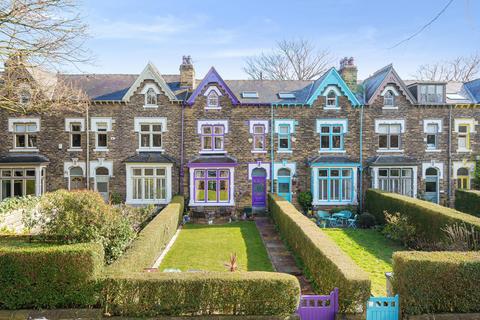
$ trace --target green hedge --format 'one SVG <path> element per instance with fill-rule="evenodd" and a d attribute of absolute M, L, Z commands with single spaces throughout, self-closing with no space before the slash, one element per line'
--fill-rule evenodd
<path fill-rule="evenodd" d="M 408 314 L 457 313 L 480 312 L 480 252 L 417 252 L 396 252 L 393 257 L 394 282 L 393 280 L 394 291 L 399 294 L 403 312 Z"/>
<path fill-rule="evenodd" d="M 114 315 L 133 317 L 152 317 L 164 315 L 176 316 L 181 315 L 254 315 L 258 316 L 267 315 L 288 315 L 295 312 L 299 300 L 300 290 L 298 280 L 293 276 L 286 274 L 263 272 L 223 272 L 211 273 L 207 272 L 175 273 L 166 273 L 154 272 L 152 273 L 132 273 L 128 275 L 112 276 L 104 280 L 103 304 L 107 313 Z"/>
<path fill-rule="evenodd" d="M 462 212 L 470 214 L 475 216 L 480 217 L 480 191 L 468 190 L 457 189 L 455 193 L 455 209 Z"/>
<path fill-rule="evenodd" d="M 96 278 L 103 267 L 103 248 L 97 244 L 84 244 L 62 245 L 31 243 L 16 239 L 7 240 L 1 237 L 0 242 L 0 309 L 47 308 L 63 308 L 91 306 L 98 302 L 98 294 L 96 284 Z"/>
<path fill-rule="evenodd" d="M 391 213 L 397 212 L 408 217 L 410 221 L 416 228 L 419 238 L 429 241 L 435 242 L 444 240 L 445 234 L 440 230 L 446 226 L 456 223 L 465 224 L 468 226 L 473 226 L 480 231 L 480 218 L 429 202 L 397 194 L 384 192 L 379 190 L 369 189 L 366 195 L 366 207 L 367 211 L 374 215 L 379 223 L 385 223 L 384 211 Z"/>
<path fill-rule="evenodd" d="M 125 273 L 141 271 L 152 266 L 162 251 L 176 232 L 178 226 L 182 219 L 184 206 L 184 199 L 180 196 L 175 196 L 172 200 L 170 204 L 165 207 L 139 234 L 137 238 L 132 244 L 130 248 L 115 262 L 106 268 L 106 273 Z"/>
<path fill-rule="evenodd" d="M 321 294 L 328 294 L 335 287 L 339 287 L 339 300 L 340 310 L 344 312 L 355 312 L 359 306 L 364 306 L 370 295 L 370 281 L 366 272 L 356 265 L 351 258 L 346 255 L 327 234 L 322 231 L 318 226 L 303 215 L 290 203 L 275 195 L 269 195 L 269 211 L 276 223 L 282 236 L 297 256 L 301 259 Z"/>

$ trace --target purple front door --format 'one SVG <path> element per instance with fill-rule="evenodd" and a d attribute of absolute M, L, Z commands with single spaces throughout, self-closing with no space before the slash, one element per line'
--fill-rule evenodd
<path fill-rule="evenodd" d="M 252 172 L 252 207 L 261 207 L 266 208 L 266 173 L 265 169 L 261 168 L 255 168 Z"/>

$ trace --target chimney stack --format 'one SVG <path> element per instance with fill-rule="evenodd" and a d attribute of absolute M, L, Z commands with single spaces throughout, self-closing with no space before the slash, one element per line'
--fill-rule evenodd
<path fill-rule="evenodd" d="M 344 57 L 344 58 L 340 60 L 340 67 L 339 72 L 343 79 L 352 91 L 355 92 L 357 91 L 357 76 L 358 70 L 355 64 L 354 59 L 353 57 Z"/>
<path fill-rule="evenodd" d="M 183 87 L 189 87 L 190 89 L 194 89 L 195 87 L 195 72 L 191 57 L 192 56 L 183 56 L 182 59 L 182 63 L 179 68 L 180 72 L 180 86 Z"/>

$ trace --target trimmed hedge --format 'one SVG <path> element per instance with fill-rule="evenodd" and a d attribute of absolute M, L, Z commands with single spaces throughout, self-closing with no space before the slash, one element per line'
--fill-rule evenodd
<path fill-rule="evenodd" d="M 480 217 L 480 191 L 468 190 L 457 189 L 455 192 L 455 209 L 462 212 L 470 214 L 475 216 Z"/>
<path fill-rule="evenodd" d="M 384 224 L 385 220 L 384 211 L 391 213 L 399 213 L 408 217 L 410 221 L 415 227 L 419 237 L 424 240 L 436 242 L 445 240 L 445 233 L 440 230 L 446 226 L 456 223 L 465 224 L 480 230 L 480 218 L 429 202 L 397 194 L 384 192 L 379 190 L 369 189 L 366 194 L 366 207 L 367 211 L 375 216 L 378 222 Z"/>
<path fill-rule="evenodd" d="M 457 313 L 480 312 L 480 252 L 396 252 L 393 256 L 393 268 L 394 276 L 393 283 L 394 291 L 399 294 L 401 302 L 400 304 L 404 313 L 412 315 L 418 314 L 443 313 Z"/>
<path fill-rule="evenodd" d="M 175 196 L 170 203 L 140 232 L 137 238 L 132 244 L 130 248 L 115 262 L 106 268 L 106 272 L 115 274 L 141 271 L 152 266 L 162 251 L 166 246 L 175 233 L 182 219 L 184 207 L 184 199 L 180 196 Z"/>
<path fill-rule="evenodd" d="M 154 317 L 164 315 L 174 316 L 185 315 L 254 315 L 258 316 L 269 315 L 289 315 L 295 312 L 299 301 L 300 287 L 297 279 L 293 276 L 286 274 L 262 272 L 225 272 L 211 273 L 207 272 L 183 273 L 132 273 L 128 275 L 112 276 L 104 280 L 103 303 L 107 314 L 134 317 Z"/>
<path fill-rule="evenodd" d="M 269 195 L 269 210 L 282 236 L 292 250 L 302 261 L 321 294 L 329 293 L 335 287 L 339 287 L 339 303 L 341 312 L 357 312 L 358 308 L 364 306 L 370 295 L 370 289 L 371 283 L 365 271 L 355 264 L 353 260 L 344 253 L 330 237 L 321 230 L 318 226 L 303 215 L 289 202 L 275 195 Z"/>
<path fill-rule="evenodd" d="M 64 308 L 92 306 L 98 302 L 98 289 L 96 285 L 96 278 L 100 273 L 103 266 L 103 248 L 97 244 L 86 244 L 58 245 L 35 243 L 30 243 L 16 239 L 7 240 L 3 237 L 0 241 L 0 309 L 49 308 Z"/>

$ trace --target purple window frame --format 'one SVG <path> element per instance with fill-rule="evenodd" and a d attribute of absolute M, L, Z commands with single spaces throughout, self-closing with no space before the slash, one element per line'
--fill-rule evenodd
<path fill-rule="evenodd" d="M 252 131 L 253 137 L 253 150 L 256 151 L 263 151 L 265 150 L 265 146 L 266 130 L 265 125 L 258 124 L 254 124 L 256 125 L 253 125 L 253 133 Z M 259 149 L 255 147 L 257 139 L 261 139 L 262 142 L 263 140 L 263 148 Z M 254 129 L 258 127 L 260 127 L 263 129 L 263 133 L 256 133 Z"/>
<path fill-rule="evenodd" d="M 225 133 L 225 126 L 223 125 L 202 125 L 201 130 L 201 147 L 202 151 L 224 151 Z M 211 144 L 212 148 L 208 149 L 205 149 L 204 142 L 204 138 L 209 136 L 211 140 Z M 222 144 L 220 149 L 215 148 L 215 137 L 221 137 L 222 141 Z M 215 128 L 217 127 L 221 127 L 222 129 L 222 134 L 216 134 L 215 132 Z M 207 128 L 205 127 L 210 127 L 211 129 L 211 133 L 209 134 L 204 134 L 204 128 Z"/>
<path fill-rule="evenodd" d="M 230 201 L 231 190 L 230 186 L 231 180 L 231 174 L 230 169 L 226 168 L 197 168 L 193 170 L 193 191 L 194 203 L 205 203 L 212 204 L 225 203 L 229 203 Z M 216 191 L 216 201 L 208 201 L 208 181 L 216 181 L 217 190 Z M 220 181 L 227 181 L 228 185 L 228 197 L 226 201 L 220 201 Z M 196 199 L 197 191 L 197 181 L 204 181 L 204 201 L 199 201 Z M 208 178 L 208 171 L 216 171 L 216 177 Z M 204 177 L 197 178 L 196 171 L 204 171 Z M 228 177 L 220 177 L 220 171 L 225 171 L 228 173 Z"/>

